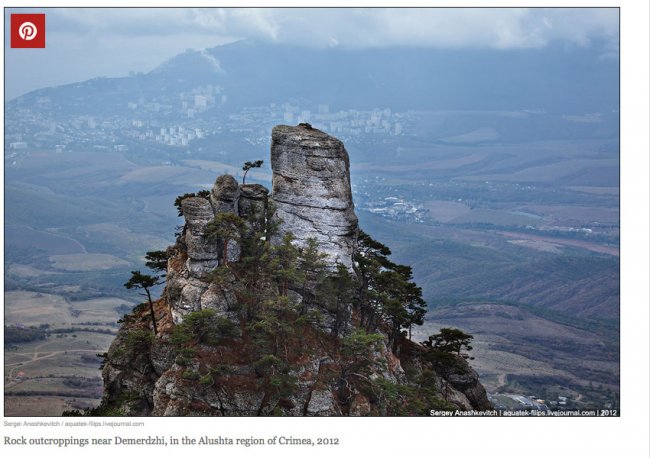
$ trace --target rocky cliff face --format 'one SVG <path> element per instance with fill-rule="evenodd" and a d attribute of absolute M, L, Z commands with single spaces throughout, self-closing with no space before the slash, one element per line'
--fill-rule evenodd
<path fill-rule="evenodd" d="M 216 346 L 197 345 L 192 359 L 180 354 L 170 338 L 173 325 L 163 300 L 155 303 L 162 328 L 156 339 L 138 341 L 138 333 L 148 330 L 146 308 L 136 311 L 123 326 L 111 346 L 103 372 L 105 391 L 101 406 L 92 414 L 119 416 L 344 416 L 428 415 L 429 410 L 484 410 L 493 408 L 475 371 L 460 357 L 442 367 L 429 363 L 423 347 L 407 340 L 402 344 L 399 358 L 381 342 L 373 349 L 372 360 L 362 374 L 357 374 L 360 365 L 342 355 L 331 337 L 325 337 L 312 328 L 301 328 L 300 335 L 287 338 L 289 370 L 280 373 L 270 385 L 268 376 L 255 360 L 249 359 L 246 338 L 236 338 Z"/>
<path fill-rule="evenodd" d="M 205 227 L 217 214 L 227 212 L 233 213 L 245 219 L 271 205 L 275 208 L 275 219 L 280 222 L 278 232 L 272 242 L 279 243 L 288 231 L 295 237 L 295 244 L 304 248 L 309 238 L 315 238 L 332 268 L 338 262 L 351 269 L 358 228 L 351 191 L 348 154 L 340 141 L 316 129 L 300 126 L 276 126 L 273 130 L 271 153 L 271 165 L 273 172 L 273 191 L 270 200 L 268 190 L 260 184 L 239 185 L 233 176 L 223 175 L 217 178 L 208 198 L 194 197 L 183 199 L 181 205 L 185 226 L 181 243 L 184 247 L 185 261 L 177 268 L 170 263 L 166 296 L 174 321 L 179 323 L 184 315 L 205 308 L 220 308 L 213 303 L 207 275 L 224 262 L 222 258 L 224 241 L 210 242 L 205 236 Z M 230 240 L 228 251 L 228 262 L 236 262 L 241 254 L 237 243 Z"/>
<path fill-rule="evenodd" d="M 225 264 L 223 257 L 223 248 L 224 240 L 219 240 L 215 243 L 209 240 L 205 233 L 207 225 L 217 214 L 227 212 L 247 217 L 267 205 L 268 189 L 258 184 L 240 186 L 232 176 L 224 175 L 217 178 L 208 198 L 198 197 L 189 197 L 182 200 L 181 207 L 185 222 L 177 254 L 168 265 L 167 286 L 165 290 L 165 296 L 175 323 L 181 322 L 184 315 L 201 309 L 214 309 L 220 312 L 227 311 L 227 306 L 220 294 L 216 294 L 208 276 L 217 266 Z M 240 248 L 234 240 L 228 240 L 228 262 L 236 262 L 240 256 Z"/>
<path fill-rule="evenodd" d="M 348 155 L 340 141 L 309 126 L 276 126 L 272 144 L 273 194 L 261 185 L 239 185 L 231 175 L 219 176 L 208 196 L 186 197 L 180 205 L 186 223 L 168 261 L 167 284 L 162 298 L 154 303 L 159 333 L 152 336 L 148 306 L 141 306 L 126 316 L 104 365 L 105 395 L 97 415 L 426 415 L 429 409 L 485 409 L 491 406 L 476 374 L 460 356 L 446 355 L 443 364 L 426 348 L 410 341 L 402 334 L 388 338 L 388 328 L 380 324 L 370 331 L 361 326 L 360 309 L 353 307 L 359 293 L 352 294 L 358 229 L 351 193 Z M 211 235 L 211 222 L 228 213 L 230 222 L 238 225 L 238 236 Z M 322 258 L 310 253 L 310 239 L 316 239 Z M 293 246 L 281 246 L 290 231 L 294 235 Z"/>
<path fill-rule="evenodd" d="M 273 188 L 272 197 L 277 209 L 277 217 L 282 220 L 281 231 L 293 233 L 299 243 L 303 244 L 308 237 L 315 237 L 321 250 L 327 255 L 331 263 L 339 262 L 351 269 L 352 257 L 355 247 L 358 222 L 354 209 L 351 190 L 349 168 L 349 158 L 344 146 L 339 140 L 320 131 L 304 125 L 294 127 L 281 125 L 274 128 L 272 133 L 271 162 L 273 173 Z"/>

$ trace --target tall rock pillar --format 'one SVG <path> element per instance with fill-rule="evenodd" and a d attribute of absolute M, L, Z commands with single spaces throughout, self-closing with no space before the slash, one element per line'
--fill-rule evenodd
<path fill-rule="evenodd" d="M 320 250 L 327 255 L 330 266 L 338 262 L 351 269 L 352 257 L 356 244 L 358 229 L 358 221 L 354 211 L 350 182 L 348 153 L 341 141 L 321 131 L 307 125 L 291 126 L 279 125 L 272 130 L 271 165 L 273 173 L 272 192 L 272 199 L 276 209 L 276 216 L 282 220 L 280 227 L 280 237 L 289 230 L 295 236 L 297 244 L 304 245 L 309 237 L 313 237 L 318 241 Z"/>

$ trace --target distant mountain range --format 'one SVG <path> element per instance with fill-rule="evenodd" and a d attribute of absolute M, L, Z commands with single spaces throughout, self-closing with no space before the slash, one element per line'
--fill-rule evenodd
<path fill-rule="evenodd" d="M 321 49 L 242 41 L 199 51 L 189 50 L 165 62 L 149 73 L 117 78 L 96 78 L 88 81 L 34 91 L 9 102 L 8 107 L 31 105 L 38 97 L 50 97 L 55 108 L 70 114 L 92 114 L 92 107 L 104 114 L 118 114 L 128 111 L 127 100 L 142 98 L 149 100 L 207 85 L 219 86 L 227 96 L 228 109 L 235 110 L 293 99 L 299 102 L 326 103 L 333 109 L 355 107 L 359 109 L 389 107 L 395 110 L 513 110 L 526 109 L 568 114 L 607 112 L 618 108 L 619 69 L 617 60 L 600 56 L 597 47 L 562 47 L 558 45 L 537 49 L 507 50 L 478 49 L 448 50 L 425 48 L 391 48 L 356 50 L 335 48 Z"/>

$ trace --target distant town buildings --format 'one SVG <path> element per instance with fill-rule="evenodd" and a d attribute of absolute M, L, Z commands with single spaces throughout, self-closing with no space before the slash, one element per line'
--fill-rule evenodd
<path fill-rule="evenodd" d="M 229 106 L 229 96 L 223 87 L 215 84 L 199 86 L 171 95 L 161 95 L 151 99 L 140 97 L 125 101 L 123 114 L 90 115 L 65 114 L 50 97 L 38 97 L 35 109 L 21 107 L 11 116 L 6 117 L 5 149 L 14 150 L 27 149 L 28 145 L 33 148 L 66 151 L 107 148 L 120 151 L 128 149 L 132 142 L 191 149 L 193 142 L 218 134 L 243 133 L 251 144 L 267 144 L 273 125 L 307 122 L 347 142 L 359 142 L 366 136 L 396 136 L 407 133 L 410 116 L 384 108 L 367 110 L 353 109 L 335 110 L 327 103 L 320 103 L 288 101 L 261 106 L 246 107 L 233 111 Z M 393 206 L 396 214 L 404 212 Z"/>
<path fill-rule="evenodd" d="M 14 142 L 9 144 L 9 149 L 18 150 L 27 148 L 27 142 Z"/>
<path fill-rule="evenodd" d="M 382 199 L 367 202 L 359 208 L 390 219 L 402 221 L 410 221 L 418 223 L 423 223 L 428 212 L 422 205 L 416 204 L 406 201 L 398 197 L 390 196 Z"/>

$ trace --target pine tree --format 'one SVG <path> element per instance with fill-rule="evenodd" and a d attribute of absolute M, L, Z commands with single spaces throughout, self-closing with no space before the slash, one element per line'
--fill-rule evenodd
<path fill-rule="evenodd" d="M 308 289 L 315 290 L 323 281 L 326 274 L 326 255 L 320 252 L 318 243 L 316 239 L 312 237 L 307 239 L 306 246 L 300 249 L 297 261 L 297 267 L 299 275 L 302 279 L 301 290 L 303 295 Z M 301 313 L 305 313 L 304 303 Z"/>
<path fill-rule="evenodd" d="M 374 330 L 379 323 L 377 321 L 377 313 L 380 305 L 381 297 L 378 283 L 382 270 L 391 268 L 395 265 L 387 259 L 391 253 L 388 247 L 376 241 L 360 229 L 358 236 L 358 249 L 353 258 L 355 270 L 360 281 L 359 288 L 359 306 L 361 318 L 361 324 L 369 331 Z"/>
<path fill-rule="evenodd" d="M 273 280 L 276 267 L 276 261 L 273 247 L 269 241 L 277 234 L 279 222 L 274 216 L 275 207 L 266 201 L 263 206 L 254 206 L 251 213 L 246 216 L 243 235 L 240 239 L 241 256 L 239 262 L 232 266 L 232 270 L 236 275 L 237 279 L 244 287 L 240 295 L 240 303 L 244 306 L 243 315 L 248 320 L 252 319 L 258 312 L 264 297 L 264 291 Z"/>
<path fill-rule="evenodd" d="M 336 267 L 336 270 L 325 277 L 321 283 L 317 286 L 317 301 L 322 302 L 328 312 L 333 313 L 335 318 L 334 325 L 332 331 L 335 336 L 339 335 L 342 326 L 349 318 L 349 314 L 348 307 L 353 303 L 355 281 L 348 270 L 344 265 L 339 263 Z"/>
<path fill-rule="evenodd" d="M 389 248 L 373 239 L 361 230 L 358 239 L 358 253 L 354 256 L 355 269 L 360 280 L 359 291 L 359 306 L 361 314 L 361 320 L 366 330 L 372 331 L 384 323 L 388 325 L 391 345 L 394 349 L 401 334 L 402 329 L 408 329 L 410 334 L 413 326 L 422 324 L 426 309 L 426 304 L 422 297 L 422 290 L 412 281 L 412 267 L 400 265 L 394 263 L 387 258 L 391 253 Z"/>
<path fill-rule="evenodd" d="M 274 277 L 278 283 L 278 287 L 282 296 L 287 296 L 290 284 L 302 282 L 305 274 L 299 270 L 297 262 L 299 255 L 299 249 L 292 243 L 295 239 L 292 233 L 288 232 L 283 236 L 282 243 L 274 248 Z"/>
<path fill-rule="evenodd" d="M 411 337 L 413 325 L 422 325 L 424 321 L 424 317 L 427 311 L 427 305 L 422 296 L 422 289 L 416 283 L 412 282 L 412 267 L 403 265 L 396 265 L 396 271 L 400 276 L 399 287 L 397 291 L 400 301 L 406 309 L 406 319 L 402 326 L 408 328 L 409 338 Z"/>
<path fill-rule="evenodd" d="M 153 303 L 150 290 L 154 286 L 160 284 L 159 281 L 160 277 L 143 274 L 139 271 L 131 271 L 132 277 L 123 285 L 128 289 L 136 288 L 139 289 L 144 289 L 145 293 L 144 295 L 148 298 L 148 302 L 150 307 L 150 311 L 154 332 L 154 334 L 157 334 L 157 327 Z"/>
<path fill-rule="evenodd" d="M 427 341 L 423 342 L 424 345 L 445 353 L 454 353 L 466 359 L 475 359 L 468 354 L 463 351 L 471 351 L 473 347 L 470 344 L 473 338 L 473 336 L 462 331 L 462 330 L 455 328 L 442 328 L 439 333 L 429 336 Z"/>
<path fill-rule="evenodd" d="M 242 183 L 244 186 L 247 173 L 253 168 L 259 168 L 263 164 L 263 160 L 258 160 L 254 161 L 249 161 L 245 162 L 243 167 L 241 168 L 244 172 L 244 174 Z"/>
<path fill-rule="evenodd" d="M 147 252 L 145 257 L 147 261 L 145 265 L 152 270 L 162 272 L 161 277 L 165 277 L 166 275 L 167 263 L 170 257 L 170 254 L 168 250 L 164 251 L 161 250 L 157 251 L 151 251 Z"/>
<path fill-rule="evenodd" d="M 222 259 L 223 265 L 228 265 L 228 246 L 231 241 L 239 242 L 241 239 L 241 234 L 245 226 L 245 221 L 240 217 L 234 213 L 230 212 L 221 212 L 216 215 L 214 219 L 207 224 L 205 230 L 205 237 L 211 242 L 216 243 L 221 242 L 223 247 Z"/>

